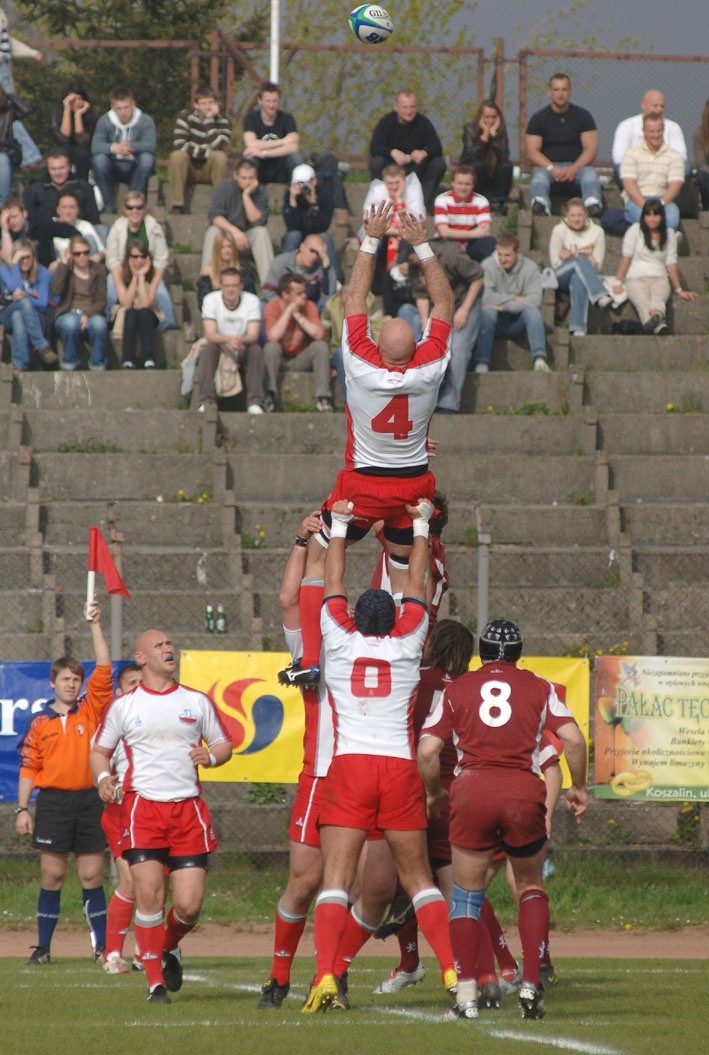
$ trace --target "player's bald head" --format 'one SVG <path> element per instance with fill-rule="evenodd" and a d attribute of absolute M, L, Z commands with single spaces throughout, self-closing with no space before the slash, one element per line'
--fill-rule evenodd
<path fill-rule="evenodd" d="M 395 366 L 403 366 L 411 359 L 416 346 L 413 328 L 403 319 L 389 319 L 384 322 L 382 326 L 378 345 L 381 356 L 386 365 Z"/>
<path fill-rule="evenodd" d="M 167 635 L 163 632 L 156 629 L 150 629 L 136 636 L 134 643 L 134 653 L 137 659 L 139 654 L 146 655 L 154 644 L 159 640 L 163 640 L 167 639 Z"/>

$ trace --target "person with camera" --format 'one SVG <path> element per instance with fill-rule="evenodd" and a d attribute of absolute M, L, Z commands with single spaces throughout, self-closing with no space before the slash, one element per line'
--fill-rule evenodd
<path fill-rule="evenodd" d="M 304 238 L 310 234 L 321 234 L 327 243 L 329 259 L 336 261 L 335 247 L 327 232 L 332 221 L 334 208 L 334 189 L 332 180 L 319 180 L 314 168 L 308 164 L 298 164 L 293 171 L 290 184 L 285 193 L 283 214 L 286 230 L 282 243 L 282 252 L 297 250 Z"/>

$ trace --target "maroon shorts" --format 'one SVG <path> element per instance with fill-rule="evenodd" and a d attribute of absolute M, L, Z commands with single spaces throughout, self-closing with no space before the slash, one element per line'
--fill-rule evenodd
<path fill-rule="evenodd" d="M 451 863 L 451 849 L 449 828 L 450 824 L 450 799 L 445 799 L 439 808 L 438 815 L 429 817 L 428 821 L 427 838 L 428 855 L 429 861 L 438 866 Z"/>
<path fill-rule="evenodd" d="M 546 837 L 545 787 L 543 781 L 533 774 L 519 770 L 490 769 L 480 770 L 467 769 L 454 779 L 451 790 L 450 840 L 453 845 L 475 850 L 490 850 L 498 847 L 513 850 L 525 847 Z"/>
<path fill-rule="evenodd" d="M 124 823 L 123 804 L 113 802 L 104 805 L 101 821 L 101 825 L 105 835 L 112 857 L 117 858 L 121 856 L 121 839 L 123 835 Z"/>
<path fill-rule="evenodd" d="M 318 822 L 322 801 L 325 778 L 320 778 L 301 772 L 299 777 L 297 790 L 292 809 L 289 831 L 290 840 L 318 848 L 320 847 L 320 838 L 318 826 Z"/>
<path fill-rule="evenodd" d="M 208 808 L 200 797 L 171 802 L 160 802 L 146 799 L 134 792 L 125 795 L 123 806 L 123 818 L 125 823 L 124 836 L 121 843 L 122 852 L 131 849 L 168 849 L 170 857 L 194 856 L 215 851 L 218 845 Z"/>
<path fill-rule="evenodd" d="M 369 755 L 352 754 L 337 756 L 333 759 L 326 779 L 320 815 L 320 826 L 329 825 L 373 831 L 372 829 L 401 831 L 425 829 L 427 825 L 424 789 L 415 760 Z"/>
<path fill-rule="evenodd" d="M 325 504 L 325 508 L 330 509 L 335 501 L 345 499 L 354 503 L 355 526 L 362 528 L 370 527 L 379 520 L 383 520 L 388 527 L 410 528 L 412 521 L 405 508 L 406 504 L 415 505 L 420 497 L 432 500 L 436 484 L 435 477 L 430 470 L 418 476 L 412 477 L 386 476 L 372 476 L 352 470 L 342 470 L 338 475 L 335 486 Z"/>

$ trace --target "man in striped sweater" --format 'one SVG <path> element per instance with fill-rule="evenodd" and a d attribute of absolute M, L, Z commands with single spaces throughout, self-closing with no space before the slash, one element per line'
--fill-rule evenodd
<path fill-rule="evenodd" d="M 181 111 L 176 120 L 173 147 L 169 161 L 169 176 L 171 195 L 172 213 L 184 213 L 185 187 L 187 182 L 200 183 L 211 183 L 213 187 L 227 177 L 227 152 L 232 136 L 231 123 L 227 117 L 220 115 L 217 94 L 207 87 L 202 87 L 197 90 L 194 109 Z"/>

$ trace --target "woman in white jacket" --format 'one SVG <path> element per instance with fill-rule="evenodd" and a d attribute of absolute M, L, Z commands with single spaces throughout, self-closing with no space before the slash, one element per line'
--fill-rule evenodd
<path fill-rule="evenodd" d="M 658 335 L 667 331 L 666 306 L 672 291 L 683 300 L 696 301 L 697 294 L 682 288 L 677 261 L 677 233 L 667 226 L 665 208 L 658 198 L 648 198 L 644 202 L 639 223 L 632 224 L 623 238 L 622 255 L 616 273 L 614 292 L 621 293 L 625 287 L 629 298 L 637 312 L 645 332 Z"/>
<path fill-rule="evenodd" d="M 600 275 L 605 255 L 605 235 L 603 229 L 591 220 L 583 201 L 579 198 L 571 198 L 565 204 L 563 220 L 552 229 L 549 248 L 550 263 L 556 274 L 559 288 L 570 293 L 570 309 L 569 330 L 573 336 L 584 336 L 587 331 L 588 307 L 590 303 L 604 308 L 612 301 Z"/>

